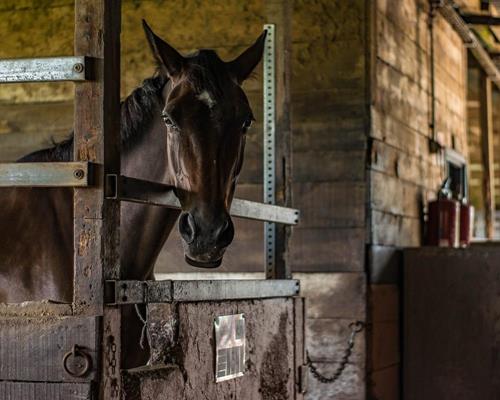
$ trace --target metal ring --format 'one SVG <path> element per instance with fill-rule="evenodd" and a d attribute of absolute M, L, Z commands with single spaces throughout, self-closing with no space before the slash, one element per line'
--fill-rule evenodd
<path fill-rule="evenodd" d="M 361 321 L 357 321 L 355 322 L 351 322 L 349 325 L 349 327 L 354 331 L 352 332 L 358 333 L 362 331 L 364 327 L 365 324 Z"/>
<path fill-rule="evenodd" d="M 88 373 L 91 367 L 91 363 L 92 359 L 86 352 L 84 352 L 82 348 L 76 345 L 74 345 L 72 350 L 66 353 L 63 358 L 63 367 L 66 372 L 70 375 L 76 377 L 81 377 Z M 68 366 L 68 361 L 70 356 L 83 358 L 84 362 L 83 367 L 78 371 L 72 371 Z"/>

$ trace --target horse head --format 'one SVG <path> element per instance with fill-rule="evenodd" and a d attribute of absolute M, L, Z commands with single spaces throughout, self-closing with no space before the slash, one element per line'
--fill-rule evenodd
<path fill-rule="evenodd" d="M 260 35 L 256 42 L 231 62 L 223 62 L 213 50 L 201 50 L 189 56 L 183 56 L 153 32 L 143 20 L 146 36 L 159 67 L 159 73 L 169 78 L 164 90 L 164 103 L 161 113 L 165 127 L 168 164 L 168 172 L 182 207 L 179 225 L 186 261 L 196 267 L 212 268 L 220 266 L 226 248 L 233 240 L 234 228 L 229 212 L 237 180 L 242 167 L 245 144 L 245 135 L 254 119 L 250 105 L 241 85 L 249 76 L 261 59 L 264 46 L 265 32 Z"/>

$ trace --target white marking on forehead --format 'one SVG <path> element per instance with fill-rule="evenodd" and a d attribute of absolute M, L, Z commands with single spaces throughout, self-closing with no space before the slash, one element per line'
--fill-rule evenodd
<path fill-rule="evenodd" d="M 204 90 L 203 92 L 198 95 L 197 94 L 197 99 L 203 102 L 211 109 L 213 108 L 216 103 L 217 102 L 213 99 L 208 91 Z"/>

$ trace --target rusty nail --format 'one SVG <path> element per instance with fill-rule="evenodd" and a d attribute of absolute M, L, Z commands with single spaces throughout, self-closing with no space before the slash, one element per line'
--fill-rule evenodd
<path fill-rule="evenodd" d="M 75 178 L 81 180 L 85 176 L 85 172 L 81 169 L 76 169 L 73 174 Z"/>
<path fill-rule="evenodd" d="M 73 70 L 77 73 L 82 73 L 84 69 L 84 65 L 81 63 L 75 63 L 73 66 Z"/>

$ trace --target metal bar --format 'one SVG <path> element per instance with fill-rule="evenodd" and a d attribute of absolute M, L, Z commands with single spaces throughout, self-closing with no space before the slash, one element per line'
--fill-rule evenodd
<path fill-rule="evenodd" d="M 55 57 L 37 58 L 15 59 L 8 59 L 0 60 L 0 83 L 46 82 L 65 81 L 84 81 L 89 78 L 87 73 L 88 67 L 88 58 L 81 56 L 70 56 L 68 57 Z"/>
<path fill-rule="evenodd" d="M 118 199 L 124 201 L 173 208 L 180 208 L 180 204 L 174 193 L 172 186 L 159 183 L 125 176 L 107 175 L 106 180 L 106 197 L 109 199 Z"/>
<path fill-rule="evenodd" d="M 267 24 L 263 26 L 267 32 L 264 51 L 263 62 L 263 69 L 264 85 L 263 89 L 264 119 L 263 150 L 264 148 L 263 163 L 264 203 L 271 205 L 275 204 L 276 200 L 275 192 L 276 178 L 275 157 L 276 147 L 275 138 L 276 124 L 275 105 L 276 101 L 275 96 L 275 24 Z M 264 260 L 266 276 L 272 275 L 275 265 L 275 253 L 276 225 L 272 222 L 265 222 L 264 227 Z"/>
<path fill-rule="evenodd" d="M 141 304 L 151 302 L 151 303 L 172 302 L 172 280 L 154 281 L 122 280 L 120 281 L 107 280 L 105 286 L 105 302 L 108 304 L 114 304 L 118 305 L 123 304 Z"/>
<path fill-rule="evenodd" d="M 181 205 L 174 193 L 173 186 L 124 176 L 106 175 L 106 198 L 138 203 L 165 207 L 177 209 L 181 209 Z M 271 205 L 235 198 L 232 203 L 230 214 L 235 217 L 263 221 L 269 221 L 289 225 L 296 225 L 299 221 L 299 210 L 273 205 Z"/>
<path fill-rule="evenodd" d="M 230 300 L 271 298 L 282 297 L 289 297 L 298 295 L 300 291 L 300 284 L 298 280 L 287 279 L 283 280 L 225 280 L 203 281 L 173 281 L 173 288 L 172 301 L 209 301 Z"/>
<path fill-rule="evenodd" d="M 461 13 L 461 16 L 466 23 L 468 24 L 477 25 L 500 26 L 500 17 L 498 17 L 486 14 L 477 14 L 465 13 Z"/>
<path fill-rule="evenodd" d="M 287 225 L 294 225 L 298 224 L 300 216 L 299 210 L 275 205 L 264 204 L 252 201 L 241 199 L 234 199 L 231 208 L 231 215 L 237 217 L 261 221 L 267 221 L 273 223 L 279 223 Z"/>
<path fill-rule="evenodd" d="M 269 298 L 297 296 L 300 291 L 300 284 L 298 280 L 284 280 L 186 280 L 144 281 L 106 281 L 106 303 L 111 305 L 178 302 L 183 301 L 214 301 Z"/>
<path fill-rule="evenodd" d="M 93 164 L 88 162 L 41 162 L 39 163 L 0 163 L 0 187 L 85 187 L 93 184 Z"/>

